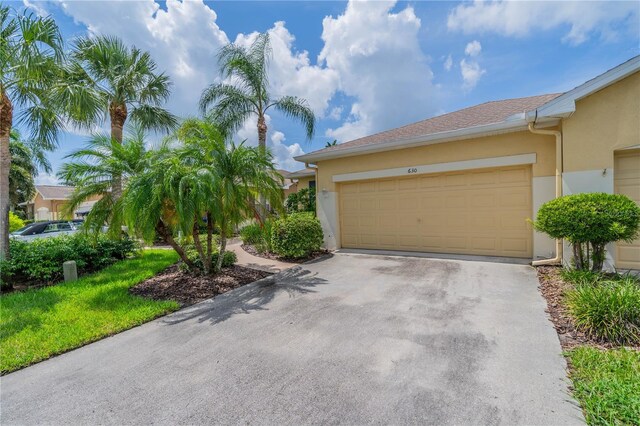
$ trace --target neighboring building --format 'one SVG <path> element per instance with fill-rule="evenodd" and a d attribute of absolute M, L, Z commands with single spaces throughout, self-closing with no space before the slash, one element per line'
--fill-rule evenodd
<path fill-rule="evenodd" d="M 277 171 L 283 178 L 283 193 L 285 201 L 289 194 L 297 192 L 297 183 L 290 178 L 290 172 L 283 169 L 278 169 Z"/>
<path fill-rule="evenodd" d="M 71 186 L 51 185 L 36 185 L 36 194 L 31 202 L 24 204 L 28 219 L 41 220 L 56 220 L 70 218 L 64 214 L 64 208 L 75 188 Z M 73 213 L 73 219 L 82 217 L 88 213 L 93 205 L 99 198 L 95 197 L 81 204 Z"/>
<path fill-rule="evenodd" d="M 556 256 L 555 241 L 533 230 L 527 219 L 534 218 L 541 204 L 559 195 L 586 192 L 624 193 L 640 203 L 640 57 L 636 57 L 564 94 L 552 94 L 485 103 L 299 156 L 296 160 L 318 167 L 313 179 L 318 185 L 317 214 L 322 223 L 327 247 L 401 250 L 542 259 Z M 608 267 L 640 269 L 640 241 L 608 247 Z M 570 258 L 570 250 L 564 249 L 565 261 Z"/>
<path fill-rule="evenodd" d="M 304 169 L 289 173 L 289 178 L 296 182 L 297 186 L 296 191 L 306 188 L 316 188 L 316 168 L 306 168 Z"/>

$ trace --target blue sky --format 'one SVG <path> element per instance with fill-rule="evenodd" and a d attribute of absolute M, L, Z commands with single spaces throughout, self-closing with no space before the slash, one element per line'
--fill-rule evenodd
<path fill-rule="evenodd" d="M 291 170 L 304 167 L 291 157 L 322 148 L 326 142 L 335 139 L 341 142 L 490 100 L 566 91 L 640 53 L 640 5 L 637 1 L 621 2 L 444 2 L 413 1 L 409 2 L 273 1 L 161 1 L 147 0 L 120 2 L 55 1 L 28 1 L 12 3 L 15 8 L 29 7 L 37 13 L 53 15 L 59 24 L 66 41 L 85 34 L 118 34 L 127 42 L 149 51 L 162 69 L 173 78 L 173 94 L 167 106 L 177 115 L 189 116 L 197 114 L 197 102 L 202 88 L 219 78 L 215 54 L 221 45 L 231 41 L 248 45 L 257 32 L 270 31 L 273 47 L 270 78 L 274 94 L 290 94 L 307 98 L 319 118 L 314 140 L 305 141 L 303 127 L 275 113 L 270 115 L 268 143 L 280 165 Z M 55 169 L 61 164 L 65 155 L 82 145 L 87 136 L 70 132 L 60 138 L 60 147 L 50 156 Z M 248 123 L 237 136 L 253 144 L 256 140 L 255 123 Z M 39 183 L 55 182 L 55 177 L 41 174 Z"/>

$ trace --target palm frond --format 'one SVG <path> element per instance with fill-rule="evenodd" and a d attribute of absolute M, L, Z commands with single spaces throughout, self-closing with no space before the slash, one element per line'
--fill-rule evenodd
<path fill-rule="evenodd" d="M 274 103 L 273 106 L 277 110 L 289 117 L 297 120 L 303 124 L 305 128 L 307 138 L 312 140 L 315 130 L 315 115 L 306 100 L 292 96 L 284 96 Z"/>

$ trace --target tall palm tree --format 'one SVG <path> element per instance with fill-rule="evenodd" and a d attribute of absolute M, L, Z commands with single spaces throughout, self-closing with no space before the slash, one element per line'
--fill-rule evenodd
<path fill-rule="evenodd" d="M 57 25 L 51 17 L 39 17 L 25 13 L 12 15 L 8 7 L 0 4 L 0 259 L 9 256 L 9 231 L 8 217 L 10 201 L 9 194 L 10 190 L 9 177 L 11 167 L 10 134 L 14 124 L 14 111 L 18 112 L 17 123 L 29 129 L 30 133 L 29 139 L 42 148 L 49 150 L 56 146 L 58 132 L 62 125 L 62 121 L 55 108 L 50 89 L 59 77 L 59 66 L 63 57 L 63 42 Z"/>
<path fill-rule="evenodd" d="M 264 151 L 266 147 L 267 124 L 265 118 L 266 112 L 272 107 L 289 117 L 297 120 L 304 125 L 308 139 L 312 139 L 315 128 L 315 117 L 306 100 L 293 96 L 284 96 L 274 100 L 269 93 L 268 74 L 268 65 L 271 53 L 268 33 L 259 35 L 248 49 L 232 43 L 223 47 L 218 54 L 218 60 L 222 75 L 228 82 L 213 84 L 206 88 L 201 95 L 200 106 L 202 113 L 211 115 L 225 133 L 229 136 L 236 131 L 252 116 L 257 116 L 257 124 L 259 147 Z"/>
<path fill-rule="evenodd" d="M 75 189 L 65 206 L 65 213 L 72 213 L 80 204 L 91 198 L 100 198 L 92 207 L 85 220 L 85 225 L 88 229 L 99 230 L 105 222 L 109 224 L 109 231 L 114 237 L 121 233 L 123 207 L 120 198 L 116 196 L 112 190 L 116 177 L 127 179 L 145 170 L 148 164 L 148 158 L 144 130 L 135 127 L 126 132 L 121 143 L 106 134 L 97 134 L 91 137 L 86 146 L 64 157 L 69 161 L 63 164 L 58 176 L 62 181 L 73 183 Z"/>
<path fill-rule="evenodd" d="M 10 141 L 9 146 L 11 158 L 11 165 L 9 174 L 10 202 L 12 210 L 19 204 L 31 200 L 36 193 L 34 178 L 38 175 L 39 166 L 48 172 L 52 169 L 46 157 L 45 153 L 40 146 L 29 141 L 22 141 L 20 134 L 16 129 L 12 129 L 10 136 Z"/>
<path fill-rule="evenodd" d="M 56 96 L 60 102 L 68 105 L 73 123 L 92 124 L 99 124 L 108 116 L 110 124 L 110 137 L 118 143 L 123 142 L 123 130 L 128 119 L 141 129 L 150 130 L 171 131 L 177 124 L 177 118 L 161 106 L 169 97 L 171 83 L 169 77 L 156 71 L 157 65 L 148 52 L 144 52 L 134 47 L 129 48 L 119 38 L 110 36 L 82 37 L 75 41 L 71 54 L 71 60 L 64 69 L 64 77 L 55 89 Z M 114 199 L 118 199 L 122 192 L 122 177 L 116 174 L 112 179 L 112 192 Z"/>

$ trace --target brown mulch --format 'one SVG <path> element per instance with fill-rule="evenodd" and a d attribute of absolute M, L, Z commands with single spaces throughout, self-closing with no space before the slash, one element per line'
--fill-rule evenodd
<path fill-rule="evenodd" d="M 271 273 L 237 266 L 223 268 L 221 272 L 213 276 L 195 275 L 187 271 L 181 270 L 176 264 L 157 275 L 138 284 L 129 290 L 132 294 L 157 300 L 173 300 L 177 302 L 183 307 L 197 303 L 242 286 L 272 275 Z"/>
<path fill-rule="evenodd" d="M 593 339 L 576 329 L 572 319 L 566 309 L 562 300 L 566 291 L 573 288 L 572 284 L 565 282 L 560 275 L 561 267 L 551 266 L 541 266 L 536 268 L 539 282 L 539 288 L 543 296 L 547 302 L 547 307 L 546 311 L 550 316 L 559 338 L 563 350 L 567 350 L 580 345 L 587 345 L 603 349 L 617 347 L 609 343 L 604 343 Z"/>
<path fill-rule="evenodd" d="M 325 250 L 322 250 L 311 253 L 310 255 L 304 258 L 298 259 L 286 258 L 279 256 L 274 253 L 268 252 L 264 252 L 260 253 L 253 245 L 242 244 L 241 246 L 243 250 L 250 254 L 254 256 L 272 260 L 277 260 L 285 262 L 294 263 L 299 264 L 307 262 L 329 254 L 329 251 Z"/>

